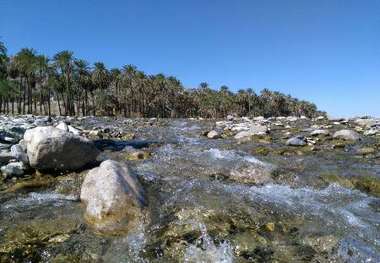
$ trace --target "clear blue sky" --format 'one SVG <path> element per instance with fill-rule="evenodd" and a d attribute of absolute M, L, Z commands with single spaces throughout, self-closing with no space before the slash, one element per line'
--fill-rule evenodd
<path fill-rule="evenodd" d="M 90 62 L 103 61 L 109 67 L 119 67 L 125 64 L 134 64 L 149 74 L 162 73 L 176 76 L 188 87 L 194 87 L 204 80 L 216 89 L 224 83 L 234 90 L 251 87 L 257 92 L 264 88 L 276 90 L 315 102 L 319 107 L 334 116 L 348 116 L 366 114 L 380 116 L 380 0 L 234 0 L 106 0 L 93 1 L 87 0 L 0 0 L 0 38 L 8 45 L 9 53 L 13 54 L 23 47 L 31 47 L 50 56 L 58 51 L 66 49 L 74 51 L 75 55 Z"/>

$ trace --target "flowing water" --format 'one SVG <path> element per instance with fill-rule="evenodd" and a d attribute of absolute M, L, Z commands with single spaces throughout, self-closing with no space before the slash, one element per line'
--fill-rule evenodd
<path fill-rule="evenodd" d="M 132 171 L 138 175 L 143 183 L 148 195 L 147 220 L 126 235 L 114 237 L 97 235 L 83 221 L 83 211 L 76 191 L 61 193 L 56 186 L 31 191 L 3 194 L 0 200 L 0 242 L 6 245 L 1 249 L 19 247 L 23 250 L 31 249 L 30 255 L 16 249 L 13 256 L 15 262 L 23 262 L 18 256 L 22 255 L 26 262 L 328 262 L 380 262 L 380 198 L 338 182 L 322 183 L 319 175 L 333 172 L 343 177 L 361 173 L 379 176 L 380 170 L 379 165 L 335 153 L 305 156 L 253 156 L 250 150 L 255 144 L 238 144 L 232 139 L 211 140 L 201 136 L 202 131 L 211 127 L 212 123 L 186 120 L 173 120 L 159 127 L 146 127 L 140 131 L 140 139 L 148 144 L 138 144 L 139 148 L 150 147 L 152 154 L 148 159 L 128 162 Z M 104 152 L 105 157 L 123 161 L 123 151 L 114 145 Z M 245 173 L 258 169 L 273 174 L 268 177 L 260 173 L 256 181 L 246 181 Z"/>

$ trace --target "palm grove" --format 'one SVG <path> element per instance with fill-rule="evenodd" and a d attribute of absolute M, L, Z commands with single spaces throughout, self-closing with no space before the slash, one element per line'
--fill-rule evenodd
<path fill-rule="evenodd" d="M 86 116 L 90 115 L 140 117 L 192 117 L 219 118 L 231 114 L 242 116 L 287 116 L 291 115 L 313 117 L 322 113 L 318 111 L 316 106 L 310 102 L 298 100 L 290 96 L 264 89 L 258 96 L 252 89 L 240 90 L 236 93 L 231 92 L 227 86 L 223 86 L 218 90 L 211 89 L 205 81 L 193 89 L 185 89 L 179 80 L 174 77 L 161 74 L 153 75 L 148 75 L 131 65 L 127 65 L 121 68 L 107 69 L 103 63 L 98 62 L 91 65 L 84 60 L 73 57 L 73 52 L 63 51 L 56 54 L 51 58 L 38 53 L 33 49 L 25 48 L 9 58 L 5 45 L 0 41 L 0 113 L 11 114 L 25 114 Z"/>

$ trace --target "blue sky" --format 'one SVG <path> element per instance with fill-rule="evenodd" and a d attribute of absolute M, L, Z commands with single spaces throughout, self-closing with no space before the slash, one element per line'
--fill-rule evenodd
<path fill-rule="evenodd" d="M 126 64 L 133 64 L 150 74 L 163 72 L 178 77 L 186 87 L 194 87 L 204 80 L 216 89 L 224 84 L 234 90 L 251 87 L 258 92 L 265 87 L 315 102 L 319 107 L 334 116 L 372 115 L 380 117 L 380 0 L 261 0 L 135 0 L 98 0 L 54 0 L 0 0 L 0 39 L 5 42 L 11 55 L 24 47 L 31 47 L 50 56 L 59 51 L 66 49 L 74 51 L 76 57 L 83 58 L 90 62 L 103 61 L 109 67 L 119 67 Z"/>

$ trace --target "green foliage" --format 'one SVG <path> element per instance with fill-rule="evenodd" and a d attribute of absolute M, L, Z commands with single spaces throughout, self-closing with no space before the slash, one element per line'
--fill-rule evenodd
<path fill-rule="evenodd" d="M 94 63 L 93 68 L 84 60 L 76 58 L 72 52 L 67 50 L 57 53 L 50 61 L 46 56 L 40 55 L 33 49 L 22 48 L 13 58 L 8 59 L 5 46 L 0 41 L 0 111 L 8 113 L 10 102 L 12 106 L 12 113 L 19 113 L 50 114 L 50 109 L 53 102 L 58 105 L 58 114 L 73 115 L 123 115 L 127 117 L 193 117 L 220 118 L 230 114 L 241 116 L 273 116 L 304 115 L 310 117 L 322 114 L 314 104 L 304 101 L 300 101 L 288 95 L 264 89 L 258 96 L 252 89 L 240 90 L 236 93 L 230 91 L 229 87 L 223 86 L 218 90 L 211 88 L 209 84 L 205 82 L 200 83 L 199 87 L 194 89 L 186 89 L 179 80 L 172 76 L 167 76 L 163 74 L 147 75 L 132 65 L 127 65 L 119 69 L 109 69 L 101 62 Z M 13 105 L 17 101 L 17 110 L 13 110 Z"/>

